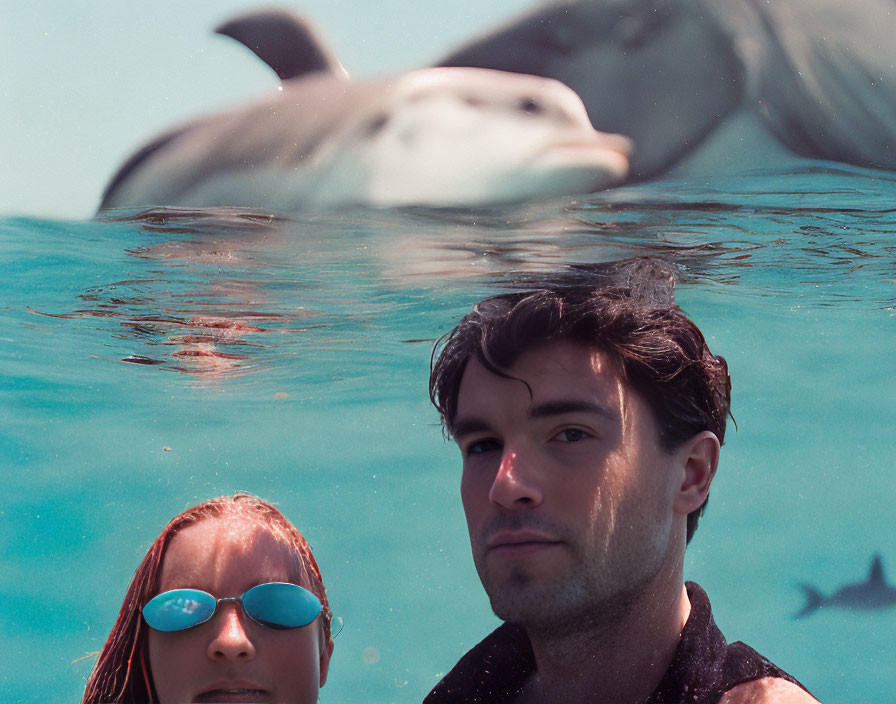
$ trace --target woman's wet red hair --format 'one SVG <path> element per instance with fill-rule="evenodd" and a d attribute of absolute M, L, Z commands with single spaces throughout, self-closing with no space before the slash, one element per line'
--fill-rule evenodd
<path fill-rule="evenodd" d="M 250 494 L 238 492 L 232 496 L 223 496 L 206 501 L 175 516 L 153 543 L 132 578 L 116 621 L 88 679 L 81 704 L 149 704 L 157 700 L 148 658 L 148 627 L 142 618 L 141 609 L 148 601 L 159 593 L 163 560 L 172 539 L 182 529 L 205 519 L 233 515 L 255 519 L 279 541 L 288 547 L 296 558 L 297 564 L 307 575 L 310 584 L 302 584 L 319 597 L 322 603 L 321 621 L 324 645 L 331 641 L 331 613 L 320 571 L 306 540 L 282 513 L 271 504 Z"/>

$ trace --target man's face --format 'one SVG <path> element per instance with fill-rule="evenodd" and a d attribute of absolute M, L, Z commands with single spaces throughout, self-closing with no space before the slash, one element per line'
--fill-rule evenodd
<path fill-rule="evenodd" d="M 506 620 L 540 628 L 569 628 L 608 616 L 608 609 L 623 608 L 666 566 L 672 565 L 683 549 L 684 517 L 672 509 L 683 474 L 680 458 L 660 447 L 656 421 L 647 403 L 624 383 L 615 364 L 599 350 L 570 342 L 556 342 L 526 352 L 507 372 L 514 380 L 493 374 L 474 358 L 468 363 L 460 385 L 454 435 L 463 455 L 462 495 L 476 567 L 496 614 Z"/>

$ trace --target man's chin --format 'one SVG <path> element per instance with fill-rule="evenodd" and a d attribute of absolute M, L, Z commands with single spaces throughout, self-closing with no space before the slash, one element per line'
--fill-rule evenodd
<path fill-rule="evenodd" d="M 579 629 L 580 615 L 565 609 L 557 609 L 555 604 L 547 603 L 543 600 L 536 597 L 510 601 L 505 599 L 491 599 L 492 610 L 498 618 L 508 623 L 523 627 L 529 634 L 536 633 L 547 635 L 566 635 Z"/>
<path fill-rule="evenodd" d="M 504 621 L 525 626 L 533 626 L 552 619 L 551 613 L 556 611 L 559 606 L 556 602 L 557 586 L 549 584 L 542 580 L 537 580 L 522 570 L 515 570 L 497 583 L 483 582 L 486 591 L 489 596 L 491 607 L 496 616 Z"/>
<path fill-rule="evenodd" d="M 538 632 L 548 635 L 566 635 L 582 630 L 594 622 L 602 620 L 601 615 L 607 606 L 611 611 L 613 606 L 598 597 L 599 590 L 579 580 L 537 578 L 530 573 L 522 570 L 514 570 L 498 580 L 483 578 L 483 584 L 490 600 L 491 607 L 496 616 L 506 622 L 525 627 L 530 633 Z"/>

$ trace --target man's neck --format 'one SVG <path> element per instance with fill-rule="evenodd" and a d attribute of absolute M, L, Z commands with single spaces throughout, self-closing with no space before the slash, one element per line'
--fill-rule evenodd
<path fill-rule="evenodd" d="M 536 663 L 536 670 L 527 682 L 519 702 L 546 704 L 587 702 L 591 704 L 635 704 L 649 697 L 661 680 L 673 658 L 682 630 L 690 612 L 690 603 L 680 573 L 672 584 L 654 584 L 623 612 L 583 630 L 567 634 L 528 632 Z"/>

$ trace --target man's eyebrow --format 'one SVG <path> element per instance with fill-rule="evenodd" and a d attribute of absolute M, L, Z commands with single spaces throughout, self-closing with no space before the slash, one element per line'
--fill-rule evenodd
<path fill-rule="evenodd" d="M 529 411 L 529 417 L 535 419 L 573 413 L 589 413 L 599 415 L 611 420 L 619 420 L 620 416 L 618 412 L 602 404 L 590 401 L 575 399 L 562 399 L 547 402 L 533 406 Z"/>
<path fill-rule="evenodd" d="M 456 439 L 465 435 L 488 431 L 492 428 L 481 418 L 472 417 L 470 418 L 462 418 L 457 420 L 450 429 L 451 436 Z"/>
<path fill-rule="evenodd" d="M 621 418 L 619 412 L 605 405 L 591 401 L 575 399 L 561 399 L 543 403 L 531 407 L 528 414 L 530 418 L 536 419 L 573 413 L 588 413 L 598 415 L 612 421 L 617 421 Z M 451 436 L 456 439 L 465 435 L 483 432 L 491 432 L 493 427 L 483 419 L 478 417 L 458 418 L 450 429 Z"/>

